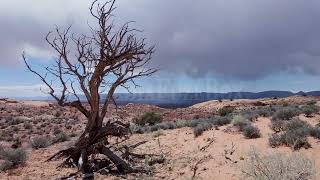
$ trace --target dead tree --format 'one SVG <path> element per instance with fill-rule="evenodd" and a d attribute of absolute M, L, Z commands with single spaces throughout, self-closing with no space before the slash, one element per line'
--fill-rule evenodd
<path fill-rule="evenodd" d="M 144 38 L 139 38 L 136 34 L 142 32 L 129 26 L 131 22 L 126 23 L 121 26 L 115 25 L 113 13 L 115 9 L 115 0 L 108 1 L 101 4 L 96 0 L 90 5 L 90 12 L 93 18 L 97 21 L 97 25 L 93 27 L 89 25 L 91 31 L 90 35 L 77 35 L 70 33 L 71 26 L 64 31 L 57 27 L 52 32 L 47 33 L 46 40 L 49 45 L 53 48 L 57 55 L 53 64 L 46 67 L 40 72 L 31 67 L 24 52 L 23 56 L 24 62 L 29 70 L 40 78 L 40 79 L 48 88 L 48 93 L 57 101 L 60 106 L 67 106 L 77 108 L 87 119 L 87 123 L 84 131 L 75 144 L 70 148 L 59 152 L 49 159 L 65 157 L 64 165 L 80 165 L 83 173 L 92 172 L 92 166 L 88 161 L 93 153 L 98 153 L 106 155 L 110 161 L 114 164 L 119 172 L 128 173 L 136 170 L 129 163 L 114 153 L 108 144 L 108 138 L 113 137 L 126 137 L 130 134 L 128 126 L 120 122 L 104 122 L 104 118 L 109 109 L 108 106 L 114 102 L 113 95 L 118 87 L 126 88 L 129 92 L 130 87 L 136 87 L 135 79 L 151 75 L 158 70 L 153 68 L 148 68 L 148 65 L 154 52 L 154 46 L 148 46 Z M 81 98 L 85 96 L 85 101 Z"/>

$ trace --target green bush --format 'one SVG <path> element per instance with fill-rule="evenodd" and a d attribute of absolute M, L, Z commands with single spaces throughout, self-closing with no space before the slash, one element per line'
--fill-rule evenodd
<path fill-rule="evenodd" d="M 320 139 L 320 127 L 316 127 L 318 126 L 315 127 L 310 130 L 310 135 L 315 138 Z"/>
<path fill-rule="evenodd" d="M 273 120 L 275 121 L 271 121 L 271 123 L 270 128 L 275 132 L 279 132 L 284 131 L 286 125 L 285 121 L 279 120 Z"/>
<path fill-rule="evenodd" d="M 277 147 L 283 145 L 289 146 L 293 148 L 293 150 L 298 150 L 303 147 L 307 149 L 311 147 L 311 146 L 307 140 L 307 136 L 305 136 L 303 132 L 298 130 L 289 130 L 291 131 L 287 131 L 280 135 L 279 134 L 275 134 L 269 137 L 269 145 L 272 147 Z"/>
<path fill-rule="evenodd" d="M 3 171 L 16 167 L 18 165 L 23 164 L 26 162 L 27 156 L 25 150 L 21 149 L 2 149 L 0 152 L 1 159 L 5 160 L 4 161 L 4 163 L 0 165 L 0 170 Z"/>
<path fill-rule="evenodd" d="M 55 126 L 53 130 L 53 134 L 55 135 L 61 133 L 62 131 L 59 126 Z"/>
<path fill-rule="evenodd" d="M 300 108 L 294 107 L 283 107 L 276 111 L 272 118 L 272 120 L 289 120 L 298 115 L 301 113 L 299 109 Z"/>
<path fill-rule="evenodd" d="M 202 135 L 203 132 L 212 128 L 213 126 L 213 124 L 207 123 L 200 123 L 202 124 L 198 124 L 195 128 L 194 126 L 193 130 L 195 137 L 197 137 L 201 135 Z"/>
<path fill-rule="evenodd" d="M 153 126 L 158 126 L 160 130 L 161 129 L 163 130 L 172 129 L 176 129 L 177 127 L 176 123 L 172 122 L 164 122 L 160 123 Z"/>
<path fill-rule="evenodd" d="M 234 111 L 234 107 L 228 106 L 224 106 L 224 107 L 218 110 L 218 115 L 222 116 L 226 116 L 230 114 Z"/>
<path fill-rule="evenodd" d="M 71 140 L 70 139 L 70 138 L 66 133 L 62 132 L 61 132 L 57 134 L 55 134 L 54 142 L 56 143 L 59 142 L 63 142 Z"/>
<path fill-rule="evenodd" d="M 231 121 L 231 118 L 227 117 L 215 117 L 212 122 L 213 122 L 214 125 L 219 126 L 223 126 L 231 123 L 232 119 Z"/>
<path fill-rule="evenodd" d="M 259 116 L 264 117 L 268 117 L 273 116 L 274 112 L 275 112 L 273 108 L 269 107 L 262 107 L 264 108 L 260 108 L 256 110 L 256 112 Z"/>
<path fill-rule="evenodd" d="M 260 131 L 257 127 L 250 125 L 246 125 L 248 126 L 244 127 L 243 131 L 243 135 L 247 138 L 249 139 L 253 139 L 261 137 L 261 135 Z"/>
<path fill-rule="evenodd" d="M 242 171 L 243 171 L 245 177 L 242 179 L 255 180 L 305 180 L 312 179 L 316 178 L 316 171 L 314 161 L 310 159 L 302 154 L 298 153 L 294 153 L 289 155 L 277 153 L 270 154 L 265 156 L 253 149 L 248 155 L 248 161 Z"/>
<path fill-rule="evenodd" d="M 310 101 L 309 101 L 305 104 L 310 105 L 316 105 L 317 101 L 316 100 L 312 100 Z"/>
<path fill-rule="evenodd" d="M 312 147 L 311 146 L 307 140 L 307 137 L 311 134 L 312 130 L 312 126 L 307 123 L 303 121 L 302 121 L 298 118 L 294 118 L 291 120 L 287 121 L 283 121 L 277 120 L 279 121 L 283 123 L 284 124 L 278 125 L 277 124 L 277 128 L 281 126 L 281 130 L 285 131 L 281 134 L 272 135 L 269 139 L 269 142 L 270 146 L 275 147 L 282 145 L 290 146 L 291 147 L 295 150 L 297 150 L 303 147 L 306 148 Z M 278 121 L 273 122 L 274 123 Z M 274 126 L 276 126 L 275 123 Z"/>
<path fill-rule="evenodd" d="M 37 136 L 39 137 L 34 137 L 31 141 L 31 146 L 36 149 L 43 148 L 45 148 L 51 145 L 52 143 L 52 142 L 51 138 L 46 137 L 42 136 Z"/>
<path fill-rule="evenodd" d="M 318 113 L 319 112 L 319 108 L 315 105 L 304 105 L 306 106 L 302 106 L 301 108 L 302 114 L 303 112 L 306 116 L 307 117 L 312 117 L 312 114 Z"/>
<path fill-rule="evenodd" d="M 308 135 L 310 131 L 311 125 L 310 125 L 304 121 L 303 121 L 298 118 L 294 118 L 291 120 L 286 122 L 285 125 L 285 130 L 287 131 L 294 130 L 298 130 L 300 129 L 301 131 L 305 131 L 305 134 L 303 135 Z"/>
<path fill-rule="evenodd" d="M 130 124 L 130 130 L 132 133 L 139 134 L 143 134 L 144 132 L 142 127 L 138 125 L 134 124 Z"/>
<path fill-rule="evenodd" d="M 276 120 L 275 120 L 271 122 L 271 126 L 270 127 L 273 131 L 278 132 L 290 130 L 295 130 L 301 128 L 306 131 L 310 130 L 311 126 L 307 123 L 303 121 L 298 118 L 294 118 L 288 121 Z"/>
<path fill-rule="evenodd" d="M 274 148 L 282 145 L 284 141 L 283 138 L 283 136 L 278 134 L 272 134 L 269 138 L 269 145 Z"/>
<path fill-rule="evenodd" d="M 235 116 L 234 117 L 232 121 L 233 125 L 233 126 L 237 127 L 240 131 L 244 131 L 242 130 L 247 126 L 251 124 L 252 123 L 243 116 L 241 115 L 237 115 Z"/>
<path fill-rule="evenodd" d="M 27 129 L 32 129 L 32 125 L 30 123 L 26 122 L 24 124 L 24 128 Z"/>
<path fill-rule="evenodd" d="M 307 138 L 304 134 L 297 130 L 289 130 L 291 131 L 286 131 L 282 136 L 283 143 L 288 146 L 292 147 L 294 150 L 298 150 L 303 147 L 306 149 L 310 148 L 311 146 L 309 142 L 308 143 Z"/>
<path fill-rule="evenodd" d="M 162 122 L 162 118 L 161 115 L 157 114 L 153 112 L 148 112 L 146 113 L 141 117 L 134 120 L 134 123 L 142 126 L 149 125 L 154 125 L 159 123 Z"/>

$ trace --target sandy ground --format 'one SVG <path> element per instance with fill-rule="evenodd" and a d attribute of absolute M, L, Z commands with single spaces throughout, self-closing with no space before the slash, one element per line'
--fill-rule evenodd
<path fill-rule="evenodd" d="M 231 125 L 220 127 L 219 130 L 213 129 L 205 132 L 200 136 L 195 139 L 192 129 L 186 128 L 156 132 L 148 134 L 134 135 L 125 143 L 131 144 L 135 144 L 144 140 L 148 142 L 136 148 L 136 153 L 163 154 L 166 159 L 164 163 L 155 165 L 150 174 L 137 174 L 125 176 L 95 175 L 97 179 L 182 179 L 191 179 L 193 175 L 196 163 L 198 168 L 195 175 L 195 179 L 209 179 L 224 180 L 241 179 L 243 175 L 242 171 L 248 159 L 248 153 L 253 147 L 264 154 L 279 152 L 291 155 L 292 151 L 289 147 L 271 148 L 268 143 L 269 136 L 273 133 L 269 127 L 270 123 L 270 119 L 266 118 L 258 118 L 258 121 L 253 123 L 261 130 L 262 137 L 257 139 L 247 139 L 240 133 L 235 130 Z M 164 115 L 168 120 L 179 119 L 191 119 L 196 115 L 200 115 L 204 117 L 213 112 L 225 106 L 233 106 L 239 108 L 250 108 L 256 106 L 257 102 L 268 105 L 283 104 L 302 104 L 314 100 L 318 100 L 318 105 L 320 105 L 319 99 L 314 97 L 300 97 L 296 96 L 287 98 L 279 99 L 239 100 L 224 100 L 223 102 L 211 101 L 198 104 L 191 107 L 174 110 L 170 110 L 148 105 L 136 105 L 130 104 L 122 108 L 118 111 L 111 112 L 111 117 L 127 118 L 129 120 L 145 112 L 154 111 Z M 29 158 L 26 164 L 15 169 L 0 173 L 0 179 L 16 180 L 41 179 L 57 179 L 77 171 L 77 169 L 65 168 L 57 168 L 61 161 L 54 161 L 46 162 L 46 159 L 58 151 L 67 147 L 72 142 L 66 142 L 53 145 L 45 149 L 31 150 L 29 145 L 28 154 Z M 37 116 L 46 114 L 51 116 L 57 107 L 51 105 L 47 102 L 35 101 L 0 101 L 0 106 L 5 110 L 0 111 L 0 115 L 4 117 L 11 116 Z M 53 124 L 46 120 L 37 125 L 33 124 L 34 128 L 34 133 L 43 132 L 59 125 L 66 132 L 81 131 L 84 120 L 80 118 L 75 123 L 70 130 L 62 127 L 64 125 L 74 121 L 68 120 L 76 117 L 78 111 L 67 109 L 61 109 L 63 120 L 61 124 Z M 299 150 L 298 153 L 302 153 L 314 160 L 316 169 L 320 171 L 320 141 L 313 138 L 308 138 L 312 148 Z M 313 125 L 320 123 L 320 114 L 310 119 L 301 114 L 300 119 L 304 120 Z M 21 129 L 17 131 L 21 134 L 28 132 L 22 125 L 16 125 Z M 42 123 L 49 123 L 45 128 L 41 127 Z M 146 168 L 151 168 L 145 165 L 142 160 L 142 165 Z M 24 107 L 23 111 L 19 111 L 20 107 Z M 315 179 L 320 179 L 319 173 Z M 7 130 L 12 128 L 7 126 Z M 230 151 L 234 151 L 231 156 Z"/>
<path fill-rule="evenodd" d="M 269 147 L 268 142 L 268 137 L 272 132 L 269 127 L 270 120 L 266 118 L 259 118 L 255 124 L 261 131 L 263 137 L 256 139 L 246 139 L 242 135 L 235 131 L 227 131 L 229 126 L 222 127 L 218 130 L 212 130 L 204 132 L 204 134 L 196 138 L 190 128 L 184 128 L 180 129 L 163 131 L 159 137 L 155 137 L 155 133 L 139 135 L 133 135 L 128 142 L 133 144 L 144 140 L 149 141 L 135 150 L 139 153 L 154 153 L 159 154 L 164 152 L 166 159 L 164 164 L 155 165 L 155 172 L 151 175 L 131 175 L 121 178 L 136 179 L 182 179 L 180 180 L 190 179 L 193 175 L 193 168 L 198 161 L 203 159 L 203 162 L 198 165 L 198 169 L 196 175 L 197 179 L 218 179 L 226 180 L 239 179 L 243 176 L 242 171 L 247 160 L 250 149 L 254 147 L 265 154 L 276 152 L 282 152 L 288 154 L 292 153 L 291 149 L 287 147 L 273 148 Z M 48 148 L 37 150 L 30 152 L 29 160 L 25 166 L 0 174 L 0 179 L 55 179 L 76 171 L 78 170 L 65 168 L 61 169 L 56 168 L 61 161 L 44 162 L 48 157 L 66 146 L 68 142 L 54 145 Z M 298 153 L 302 153 L 311 158 L 315 161 L 316 168 L 320 169 L 320 141 L 310 137 L 309 142 L 312 144 L 312 148 L 307 150 L 301 149 Z M 118 179 L 122 177 L 96 175 L 96 179 Z M 304 119 L 311 123 L 316 123 L 320 117 L 316 116 L 314 119 Z M 233 148 L 235 153 L 227 155 L 231 160 L 225 159 L 225 152 L 231 151 Z M 208 148 L 203 151 L 200 150 L 207 145 L 213 138 L 214 141 Z M 320 175 L 315 178 L 320 179 Z"/>

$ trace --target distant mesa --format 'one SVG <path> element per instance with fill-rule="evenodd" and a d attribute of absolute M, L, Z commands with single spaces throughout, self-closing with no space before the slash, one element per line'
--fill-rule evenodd
<path fill-rule="evenodd" d="M 212 100 L 220 100 L 225 99 L 229 100 L 240 99 L 249 99 L 272 98 L 281 98 L 293 96 L 320 96 L 320 91 L 316 91 L 306 92 L 301 91 L 297 93 L 295 93 L 288 91 L 265 91 L 261 92 L 256 92 L 258 93 L 250 92 L 240 92 L 218 93 L 208 93 L 204 92 L 196 93 L 135 93 L 131 94 L 127 93 L 118 93 L 113 96 L 118 105 L 125 105 L 129 103 L 142 104 L 148 104 L 166 108 L 179 108 L 191 106 L 195 104 L 204 102 Z M 33 98 L 28 98 L 27 99 L 38 100 L 51 100 L 47 97 L 35 97 Z M 81 99 L 85 100 L 84 95 Z M 102 99 L 104 98 L 104 95 L 101 95 Z M 20 98 L 21 99 L 25 99 L 27 98 Z"/>

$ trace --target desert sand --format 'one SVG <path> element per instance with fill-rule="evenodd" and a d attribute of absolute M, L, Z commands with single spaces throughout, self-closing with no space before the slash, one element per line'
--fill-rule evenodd
<path fill-rule="evenodd" d="M 270 128 L 270 118 L 260 117 L 253 124 L 259 128 L 262 134 L 261 138 L 253 139 L 247 139 L 231 125 L 228 125 L 206 131 L 200 137 L 195 137 L 191 128 L 185 128 L 170 130 L 160 130 L 157 132 L 142 134 L 133 134 L 125 144 L 134 144 L 141 141 L 148 141 L 134 150 L 138 153 L 163 154 L 165 157 L 165 162 L 161 164 L 154 164 L 152 174 L 133 174 L 125 176 L 103 175 L 95 173 L 95 179 L 173 179 L 190 179 L 193 177 L 194 167 L 198 167 L 194 178 L 199 179 L 240 179 L 244 176 L 243 171 L 248 161 L 248 153 L 253 148 L 264 154 L 279 152 L 287 154 L 296 153 L 300 153 L 305 155 L 314 161 L 316 169 L 320 169 L 320 140 L 310 137 L 308 139 L 313 148 L 306 149 L 302 148 L 297 152 L 293 152 L 291 148 L 282 146 L 277 148 L 273 148 L 269 146 L 268 141 L 269 136 L 274 133 Z M 70 145 L 77 137 L 73 137 L 70 141 L 56 144 L 43 149 L 33 150 L 28 145 L 24 145 L 28 150 L 28 160 L 25 165 L 0 173 L 0 179 L 6 179 L 10 180 L 21 179 L 57 179 L 79 170 L 74 168 L 56 168 L 62 162 L 59 160 L 46 162 L 46 159 L 59 150 L 63 149 Z M 258 102 L 269 104 L 274 104 L 286 102 L 291 103 L 303 103 L 315 98 L 297 97 L 291 97 L 283 99 L 239 100 L 219 102 L 213 101 L 198 104 L 188 108 L 182 109 L 183 112 L 192 112 L 186 116 L 190 118 L 200 112 L 205 115 L 225 106 L 234 106 L 238 108 L 250 108 Z M 125 114 L 130 117 L 128 121 L 137 115 L 134 110 L 134 106 L 144 109 L 137 114 L 152 110 L 166 115 L 170 114 L 179 120 L 179 115 L 174 113 L 176 110 L 171 110 L 145 105 L 135 105 L 131 104 L 121 108 L 119 112 L 113 112 L 115 117 Z M 24 101 L 13 104 L 6 104 L 7 107 L 12 106 L 22 106 L 47 109 L 51 107 L 48 102 L 30 102 Z M 320 114 L 310 118 L 300 115 L 300 119 L 314 125 L 320 122 Z M 65 130 L 69 132 L 75 131 L 80 133 L 82 128 L 81 124 L 85 120 L 80 120 L 70 129 Z M 78 113 L 69 110 L 68 117 Z M 318 173 L 315 178 L 320 180 L 320 176 Z M 24 130 L 17 132 L 23 134 Z M 111 114 L 109 118 L 113 118 Z"/>

